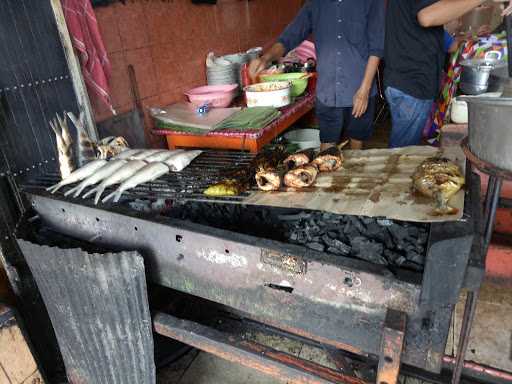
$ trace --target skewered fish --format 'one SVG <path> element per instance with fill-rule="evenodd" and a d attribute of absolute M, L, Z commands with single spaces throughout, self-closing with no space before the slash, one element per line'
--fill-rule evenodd
<path fill-rule="evenodd" d="M 257 172 L 255 176 L 256 182 L 259 189 L 265 191 L 274 191 L 279 190 L 282 183 L 282 178 L 283 172 L 278 170 L 262 170 Z"/>
<path fill-rule="evenodd" d="M 147 150 L 142 150 L 142 151 L 131 156 L 130 159 L 135 160 L 143 160 L 148 157 L 160 152 L 161 152 L 165 151 L 161 149 L 145 149 Z"/>
<path fill-rule="evenodd" d="M 116 172 L 109 177 L 105 178 L 97 187 L 90 190 L 82 196 L 86 198 L 94 193 L 96 193 L 94 201 L 97 205 L 102 195 L 106 188 L 119 183 L 123 182 L 132 176 L 141 169 L 147 165 L 147 163 L 143 161 L 139 160 L 131 160 L 124 165 Z"/>
<path fill-rule="evenodd" d="M 59 165 L 59 168 L 62 179 L 68 178 L 75 168 L 73 158 L 73 153 L 72 146 L 73 142 L 71 138 L 65 117 L 62 120 L 57 113 L 57 118 L 52 120 L 49 122 L 50 126 L 54 132 L 56 137 L 57 149 Z"/>
<path fill-rule="evenodd" d="M 312 162 L 312 164 L 317 165 L 319 172 L 330 172 L 334 171 L 338 169 L 342 166 L 343 162 L 343 156 L 340 149 L 337 147 L 332 147 L 319 153 L 316 157 Z"/>
<path fill-rule="evenodd" d="M 315 157 L 315 153 L 313 149 L 307 149 L 295 153 L 287 157 L 283 162 L 284 166 L 288 170 L 310 163 Z"/>
<path fill-rule="evenodd" d="M 434 215 L 454 214 L 458 213 L 458 209 L 449 206 L 447 201 L 461 189 L 465 182 L 465 178 L 462 174 L 460 167 L 448 159 L 440 157 L 426 159 L 420 165 L 412 176 L 414 189 L 426 196 L 434 198 L 436 203 L 436 207 L 433 212 Z"/>
<path fill-rule="evenodd" d="M 75 126 L 77 130 L 78 142 L 78 151 L 77 155 L 78 159 L 78 164 L 82 166 L 89 162 L 98 158 L 97 153 L 97 146 L 95 142 L 91 139 L 86 131 L 85 126 L 85 116 L 84 112 L 80 112 L 78 119 L 72 112 L 67 112 L 67 116 L 68 116 Z"/>
<path fill-rule="evenodd" d="M 117 190 L 105 197 L 102 201 L 104 203 L 113 198 L 113 202 L 118 202 L 121 196 L 125 191 L 135 187 L 140 184 L 152 181 L 169 172 L 169 167 L 162 163 L 150 163 L 145 166 L 138 171 L 131 177 L 123 182 L 117 189 Z"/>
<path fill-rule="evenodd" d="M 54 193 L 62 187 L 77 182 L 81 181 L 93 174 L 105 165 L 108 162 L 105 160 L 95 160 L 74 171 L 67 177 L 60 182 L 48 188 L 47 187 L 47 191 Z"/>
<path fill-rule="evenodd" d="M 314 184 L 319 171 L 317 167 L 313 164 L 307 164 L 302 166 L 295 168 L 287 172 L 284 177 L 284 184 L 289 187 L 296 188 L 300 188 L 309 187 Z"/>
<path fill-rule="evenodd" d="M 118 160 L 111 160 L 105 165 L 93 174 L 84 180 L 79 184 L 73 188 L 67 191 L 64 195 L 67 196 L 74 193 L 73 198 L 79 196 L 86 187 L 94 185 L 116 172 L 128 162 L 125 160 Z"/>
<path fill-rule="evenodd" d="M 170 151 L 166 150 L 164 151 L 155 153 L 148 157 L 144 159 L 144 161 L 149 162 L 163 162 L 169 159 L 170 157 L 182 152 L 184 151 L 182 150 L 174 150 Z"/>
<path fill-rule="evenodd" d="M 238 195 L 246 191 L 254 181 L 255 175 L 259 172 L 276 168 L 281 161 L 286 157 L 286 153 L 284 147 L 280 145 L 270 149 L 266 149 L 256 155 L 250 164 L 250 165 L 227 175 L 226 179 L 210 186 L 203 193 L 210 196 L 229 196 Z M 227 195 L 223 193 L 227 191 Z"/>
<path fill-rule="evenodd" d="M 171 171 L 176 172 L 180 172 L 184 169 L 198 156 L 203 152 L 200 150 L 193 150 L 189 151 L 184 151 L 176 153 L 162 163 L 167 165 Z"/>
<path fill-rule="evenodd" d="M 140 149 L 126 149 L 114 157 L 114 159 L 128 159 L 134 155 L 139 154 L 137 153 L 144 151 Z"/>

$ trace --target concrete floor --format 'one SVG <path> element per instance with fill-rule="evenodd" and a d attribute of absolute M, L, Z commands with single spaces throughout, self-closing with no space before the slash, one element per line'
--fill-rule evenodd
<path fill-rule="evenodd" d="M 477 314 L 471 335 L 471 339 L 467 354 L 465 359 L 507 371 L 512 372 L 512 289 L 485 284 L 482 289 L 477 309 Z M 193 351 L 177 363 L 159 371 L 157 383 L 162 384 L 269 384 L 285 383 L 287 382 L 267 376 L 252 369 L 237 365 L 203 352 Z M 323 350 L 308 346 L 296 341 L 292 341 L 278 337 L 266 337 L 260 334 L 247 335 L 255 341 L 299 357 L 336 369 L 329 357 Z M 446 353 L 453 354 L 464 307 L 465 296 L 462 295 L 455 312 L 453 321 L 454 327 L 448 341 Z M 402 382 L 409 384 L 417 384 L 417 380 L 409 378 L 403 378 Z"/>

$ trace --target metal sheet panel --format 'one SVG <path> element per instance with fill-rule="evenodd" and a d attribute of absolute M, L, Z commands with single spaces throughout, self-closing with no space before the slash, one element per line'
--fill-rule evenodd
<path fill-rule="evenodd" d="M 137 252 L 129 252 L 98 254 L 87 253 L 79 249 L 65 249 L 39 245 L 23 240 L 18 240 L 19 245 L 34 276 L 50 315 L 64 360 L 68 378 L 71 383 L 139 384 L 156 382 L 151 321 L 147 297 L 144 265 L 142 257 Z"/>

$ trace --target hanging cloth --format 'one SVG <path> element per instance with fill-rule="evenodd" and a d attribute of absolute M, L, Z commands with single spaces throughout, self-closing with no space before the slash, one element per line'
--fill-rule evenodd
<path fill-rule="evenodd" d="M 111 66 L 99 29 L 96 17 L 91 4 L 91 0 L 62 0 L 64 15 L 71 38 L 73 47 L 77 50 L 83 75 L 90 97 L 96 97 L 110 109 L 114 115 L 115 113 L 112 104 L 108 82 L 111 74 Z"/>

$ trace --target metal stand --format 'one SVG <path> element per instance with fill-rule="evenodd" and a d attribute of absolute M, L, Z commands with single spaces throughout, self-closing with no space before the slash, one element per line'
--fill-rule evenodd
<path fill-rule="evenodd" d="M 461 143 L 466 156 L 472 166 L 489 175 L 488 185 L 484 205 L 484 218 L 483 231 L 482 254 L 487 254 L 494 229 L 496 216 L 503 180 L 506 179 L 512 180 L 512 173 L 498 168 L 480 159 L 473 154 L 470 149 L 467 138 Z M 472 325 L 475 316 L 477 303 L 479 294 L 479 289 L 468 291 L 463 317 L 454 369 L 452 377 L 452 384 L 459 384 L 464 364 L 464 358 L 469 342 L 469 338 Z"/>

